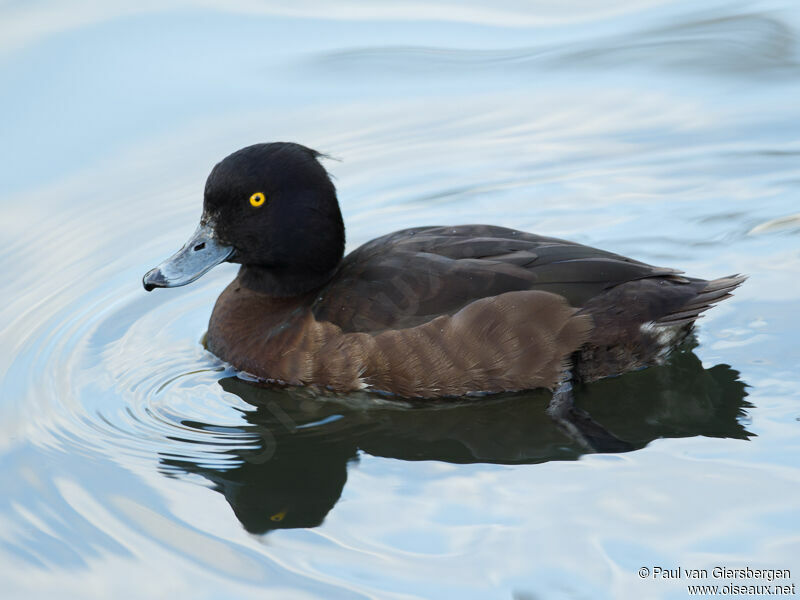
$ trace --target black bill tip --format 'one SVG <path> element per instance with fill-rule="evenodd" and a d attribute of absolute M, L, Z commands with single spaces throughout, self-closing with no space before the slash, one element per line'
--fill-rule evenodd
<path fill-rule="evenodd" d="M 158 287 L 167 287 L 168 283 L 159 268 L 156 267 L 147 272 L 144 276 L 142 281 L 144 289 L 149 292 Z"/>

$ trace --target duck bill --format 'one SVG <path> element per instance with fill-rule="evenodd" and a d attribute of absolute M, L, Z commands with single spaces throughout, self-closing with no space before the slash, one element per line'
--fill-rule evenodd
<path fill-rule="evenodd" d="M 196 280 L 217 265 L 228 259 L 234 252 L 234 248 L 220 243 L 217 239 L 213 227 L 208 224 L 201 223 L 193 235 L 178 252 L 144 275 L 142 284 L 147 292 L 159 287 L 176 287 L 188 284 Z"/>

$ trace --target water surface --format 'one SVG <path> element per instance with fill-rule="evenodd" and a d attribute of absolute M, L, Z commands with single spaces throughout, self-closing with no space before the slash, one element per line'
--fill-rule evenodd
<path fill-rule="evenodd" d="M 0 110 L 4 116 L 0 161 L 0 293 L 0 576 L 4 598 L 685 598 L 687 582 L 639 578 L 641 566 L 788 568 L 800 584 L 799 306 L 800 298 L 800 10 L 790 1 L 499 2 L 361 3 L 180 3 L 167 10 L 157 3 L 98 3 L 87 1 L 0 4 Z M 236 270 L 226 264 L 187 288 L 143 293 L 140 277 L 188 238 L 199 216 L 205 176 L 217 160 L 243 145 L 269 140 L 294 140 L 327 153 L 347 225 L 348 249 L 397 228 L 427 224 L 492 223 L 580 241 L 708 278 L 744 272 L 749 282 L 702 320 L 696 338 L 662 366 L 578 388 L 576 403 L 623 446 L 579 444 L 546 418 L 546 392 L 426 405 L 251 386 L 201 347 L 213 301 Z"/>

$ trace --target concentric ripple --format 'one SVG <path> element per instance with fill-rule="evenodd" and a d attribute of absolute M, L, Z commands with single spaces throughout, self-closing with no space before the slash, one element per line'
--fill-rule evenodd
<path fill-rule="evenodd" d="M 27 430 L 28 440 L 63 451 L 114 456 L 118 460 L 153 460 L 154 450 L 207 462 L 227 447 L 247 448 L 253 437 L 237 426 L 241 424 L 235 401 L 215 391 L 214 381 L 226 374 L 225 366 L 203 349 L 198 340 L 220 285 L 220 276 L 210 278 L 187 293 L 146 295 L 139 283 L 140 276 L 132 266 L 140 248 L 118 244 L 118 234 L 101 236 L 88 223 L 100 222 L 102 215 L 94 215 L 90 215 L 54 226 L 48 246 L 35 248 L 40 253 L 66 253 L 72 239 L 92 240 L 94 248 L 78 261 L 72 257 L 54 277 L 34 280 L 8 309 L 8 313 L 27 302 L 29 306 L 10 327 L 22 335 L 16 339 L 15 358 L 6 371 L 5 389 L 16 388 L 23 398 L 2 410 L 16 409 L 17 426 Z M 186 422 L 218 422 L 218 432 L 186 426 Z M 124 237 L 132 236 L 130 232 L 119 232 Z"/>

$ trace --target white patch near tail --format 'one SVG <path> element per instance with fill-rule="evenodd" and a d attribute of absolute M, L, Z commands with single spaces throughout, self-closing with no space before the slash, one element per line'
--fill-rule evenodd
<path fill-rule="evenodd" d="M 684 325 L 671 326 L 652 322 L 643 323 L 640 327 L 640 331 L 654 340 L 655 344 L 659 346 L 659 351 L 655 358 L 655 364 L 663 364 L 670 352 L 682 339 L 686 333 L 686 329 Z"/>

